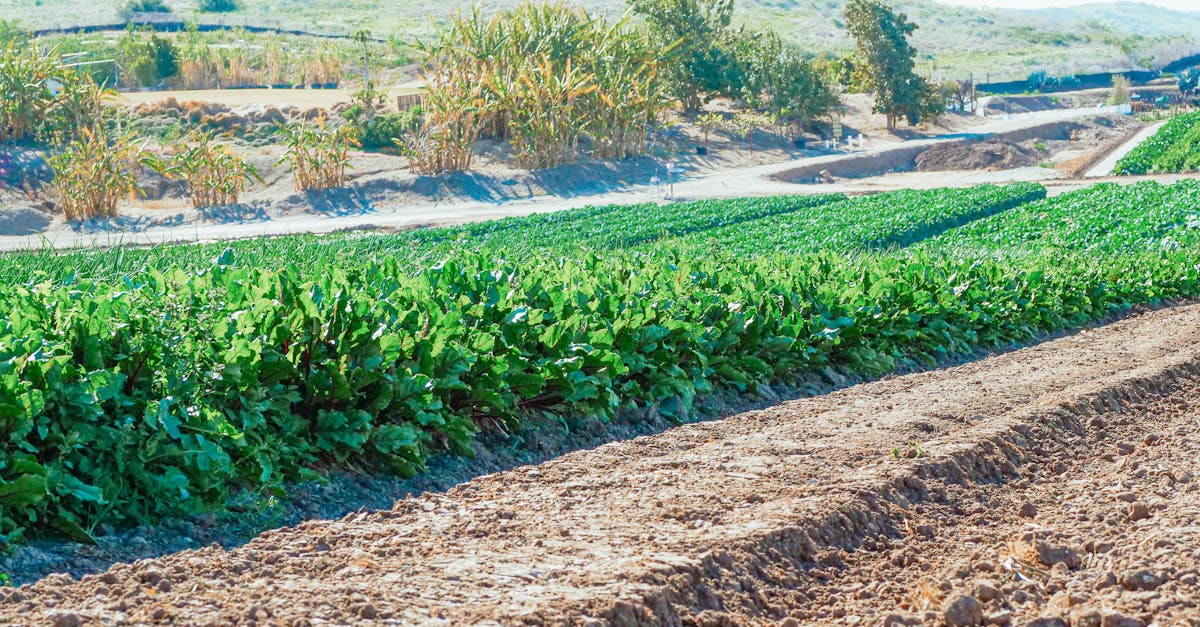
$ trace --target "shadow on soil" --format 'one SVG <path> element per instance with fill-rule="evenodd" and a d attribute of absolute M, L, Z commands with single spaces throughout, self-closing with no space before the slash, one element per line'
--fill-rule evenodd
<path fill-rule="evenodd" d="M 548 460 L 570 452 L 592 448 L 603 444 L 661 433 L 679 424 L 662 416 L 652 407 L 622 412 L 608 424 L 592 418 L 580 418 L 564 422 L 531 420 L 525 429 L 513 434 L 487 433 L 480 435 L 474 460 L 440 454 L 430 460 L 427 473 L 407 480 L 384 473 L 335 472 L 324 481 L 288 485 L 288 498 L 280 500 L 261 494 L 244 493 L 231 500 L 227 514 L 201 516 L 186 520 L 164 520 L 161 524 L 125 530 L 97 529 L 98 544 L 93 546 L 47 539 L 19 547 L 0 560 L 0 573 L 8 573 L 15 585 L 31 583 L 53 573 L 66 573 L 74 577 L 101 572 L 118 563 L 159 556 L 215 543 L 230 549 L 242 545 L 264 531 L 316 519 L 335 519 L 356 512 L 391 508 L 396 501 L 425 492 L 441 492 L 476 477 Z M 756 397 L 726 391 L 698 399 L 686 423 L 710 421 L 788 401 L 819 395 L 867 381 L 827 369 L 820 373 L 802 373 L 795 381 L 763 388 Z M 1045 335 L 1030 342 L 999 347 L 945 360 L 938 368 L 952 367 L 1059 338 L 1082 330 L 1074 329 Z M 1143 308 L 1118 313 L 1084 328 L 1099 326 L 1148 310 Z M 930 370 L 917 364 L 906 364 L 887 377 Z"/>

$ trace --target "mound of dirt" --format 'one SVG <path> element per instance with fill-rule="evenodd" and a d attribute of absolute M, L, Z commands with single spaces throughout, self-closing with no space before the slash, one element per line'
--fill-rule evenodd
<path fill-rule="evenodd" d="M 1060 98 L 1056 96 L 1037 95 L 1039 96 L 1020 96 L 998 97 L 991 98 L 986 105 L 986 112 L 994 115 L 1005 114 L 1016 114 L 1061 109 L 1065 108 Z"/>
<path fill-rule="evenodd" d="M 41 209 L 25 205 L 0 208 L 0 235 L 7 236 L 20 236 L 43 232 L 50 225 L 52 218 L 49 213 Z"/>
<path fill-rule="evenodd" d="M 914 168 L 918 171 L 989 170 L 1010 169 L 1033 166 L 1043 160 L 1045 155 L 1016 143 L 1000 139 L 992 139 L 983 142 L 949 143 L 932 147 L 916 157 Z"/>

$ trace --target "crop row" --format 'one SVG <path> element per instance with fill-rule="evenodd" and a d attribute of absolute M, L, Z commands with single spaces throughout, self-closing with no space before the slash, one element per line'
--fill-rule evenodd
<path fill-rule="evenodd" d="M 1157 132 L 1118 161 L 1113 173 L 1120 175 L 1137 175 L 1153 173 L 1176 173 L 1200 170 L 1200 112 L 1177 115 L 1162 126 Z"/>
<path fill-rule="evenodd" d="M 983 252 L 1028 255 L 1054 250 L 1080 251 L 1100 255 L 1140 252 L 1200 245 L 1200 180 L 1186 179 L 1167 187 L 1154 182 L 1141 182 L 1126 186 L 1108 183 L 1053 198 L 1026 204 L 1005 212 L 974 222 L 922 243 L 920 247 L 928 252 L 942 254 L 953 252 L 969 256 Z"/>
<path fill-rule="evenodd" d="M 987 185 L 961 190 L 907 190 L 856 198 L 838 203 L 815 206 L 807 210 L 788 213 L 744 224 L 712 229 L 695 233 L 691 239 L 702 241 L 715 248 L 747 255 L 757 255 L 777 252 L 862 251 L 901 248 L 968 222 L 996 214 L 1046 196 L 1046 189 L 1032 182 L 1004 186 Z"/>
<path fill-rule="evenodd" d="M 0 334 L 0 535 L 12 542 L 28 529 L 82 538 L 100 522 L 135 522 L 220 508 L 233 490 L 269 490 L 332 465 L 387 466 L 402 474 L 419 473 L 431 452 L 471 453 L 473 435 L 483 428 L 514 426 L 531 415 L 608 417 L 623 408 L 653 406 L 668 417 L 685 418 L 695 396 L 719 388 L 745 390 L 826 366 L 869 376 L 888 372 L 904 361 L 924 362 L 1087 322 L 1121 307 L 1200 294 L 1200 247 L 1127 248 L 1095 231 L 1066 239 L 1062 249 L 1014 259 L 995 259 L 991 253 L 943 255 L 936 250 L 748 255 L 782 216 L 771 216 L 720 229 L 725 247 L 687 238 L 660 241 L 654 250 L 562 251 L 549 244 L 508 253 L 489 244 L 445 254 L 440 264 L 413 266 L 425 245 L 398 236 L 393 247 L 346 238 L 303 249 L 318 257 L 297 256 L 282 270 L 277 255 L 288 239 L 238 245 L 196 271 L 196 246 L 145 251 L 132 274 L 63 277 L 55 268 L 68 256 L 45 262 L 55 279 L 0 283 L 0 305 L 7 313 Z M 867 209 L 841 221 L 829 214 L 830 229 L 856 229 L 851 236 L 829 234 L 816 244 L 828 248 L 890 246 L 924 237 L 976 210 L 994 213 L 1020 188 L 981 188 L 923 196 L 895 195 L 909 204 L 893 207 L 882 195 L 859 200 Z M 1119 199 L 1126 207 L 1195 191 L 1183 183 L 1174 187 L 1105 188 L 1104 197 L 1082 192 L 1044 202 L 1100 220 Z M 1042 220 L 1039 228 L 1066 232 L 1066 220 Z M 968 226 L 946 232 L 945 242 L 967 236 Z"/>

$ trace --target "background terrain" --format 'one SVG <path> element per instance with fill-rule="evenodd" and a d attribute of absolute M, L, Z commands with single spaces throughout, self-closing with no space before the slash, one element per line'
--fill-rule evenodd
<path fill-rule="evenodd" d="M 1104 72 L 1163 66 L 1181 57 L 1200 52 L 1200 12 L 1179 12 L 1131 2 L 1104 3 L 1032 11 L 971 9 L 922 0 L 898 0 L 894 4 L 920 26 L 913 39 L 923 58 L 922 72 L 938 80 L 973 76 L 981 82 L 1022 78 L 1041 68 L 1057 74 Z M 375 35 L 408 41 L 429 34 L 446 16 L 469 7 L 472 0 L 433 1 L 429 0 L 243 0 L 243 10 L 221 17 L 233 23 L 248 23 L 344 34 L 368 27 Z M 844 0 L 744 0 L 738 3 L 737 17 L 751 28 L 771 27 L 790 42 L 818 55 L 849 52 L 851 43 L 841 21 Z M 118 0 L 0 0 L 0 16 L 39 29 L 115 22 L 122 2 Z M 586 0 L 581 3 L 596 13 L 617 17 L 627 6 L 620 0 Z M 183 16 L 195 14 L 195 1 L 167 0 Z M 485 10 L 496 11 L 519 4 L 520 0 L 494 0 L 486 3 Z"/>

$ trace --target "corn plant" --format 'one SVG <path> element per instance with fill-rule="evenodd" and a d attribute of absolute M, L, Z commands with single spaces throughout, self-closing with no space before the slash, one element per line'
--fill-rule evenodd
<path fill-rule="evenodd" d="M 647 132 L 666 103 L 658 69 L 658 55 L 645 36 L 623 19 L 613 24 L 591 17 L 585 10 L 560 4 L 527 4 L 485 19 L 478 8 L 454 19 L 433 45 L 423 46 L 427 117 L 424 128 L 409 147 L 414 171 L 428 173 L 469 167 L 473 144 L 481 136 L 510 140 L 521 165 L 536 169 L 573 162 L 582 138 L 590 138 L 595 157 L 622 158 L 645 153 Z"/>
<path fill-rule="evenodd" d="M 585 109 L 574 105 L 576 101 L 596 91 L 594 76 L 578 68 L 569 59 L 560 66 L 544 55 L 533 64 L 518 68 L 515 72 L 501 74 L 489 85 L 497 95 L 500 106 L 511 113 L 509 132 L 520 165 L 531 168 L 548 168 L 573 161 L 582 128 L 587 122 Z"/>
<path fill-rule="evenodd" d="M 346 173 L 349 162 L 349 150 L 358 143 L 353 137 L 351 128 L 347 126 L 332 128 L 323 119 L 312 123 L 283 126 L 286 151 L 279 163 L 287 163 L 294 174 L 297 191 L 319 190 L 344 186 L 347 180 Z"/>
<path fill-rule="evenodd" d="M 39 123 L 56 99 L 49 83 L 61 77 L 58 63 L 49 55 L 40 54 L 34 46 L 19 46 L 13 42 L 0 47 L 0 141 L 20 141 L 32 138 Z"/>
<path fill-rule="evenodd" d="M 176 145 L 170 158 L 156 168 L 168 176 L 181 178 L 186 181 L 192 205 L 197 209 L 237 204 L 241 193 L 245 190 L 248 178 L 262 183 L 262 179 L 257 170 L 229 147 L 215 143 L 213 134 L 205 132 L 193 132 L 188 139 Z"/>
<path fill-rule="evenodd" d="M 54 174 L 52 189 L 58 198 L 58 205 L 67 220 L 73 221 L 116 216 L 118 204 L 122 197 L 136 194 L 136 169 L 150 160 L 149 153 L 129 135 L 118 135 L 111 137 L 100 129 L 85 129 L 81 131 L 81 137 L 69 143 L 64 151 L 48 159 Z"/>
<path fill-rule="evenodd" d="M 85 130 L 94 132 L 111 119 L 112 109 L 109 104 L 116 94 L 114 90 L 97 85 L 87 74 L 65 73 L 62 76 L 61 88 L 56 98 L 46 112 L 43 137 L 58 146 L 77 139 L 83 139 Z"/>
<path fill-rule="evenodd" d="M 596 90 L 584 101 L 588 104 L 585 129 L 592 142 L 594 156 L 603 159 L 618 159 L 644 155 L 647 149 L 646 136 L 658 115 L 669 103 L 666 85 L 660 75 L 661 64 L 652 47 L 651 41 L 642 33 L 629 27 L 624 20 L 611 26 L 598 25 L 594 43 L 584 61 L 595 77 Z"/>

